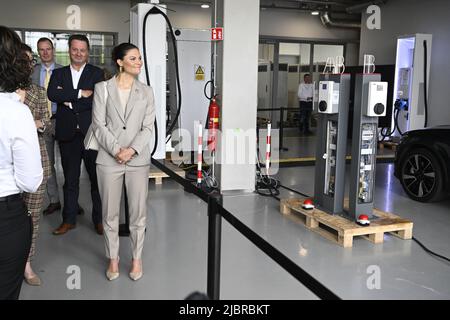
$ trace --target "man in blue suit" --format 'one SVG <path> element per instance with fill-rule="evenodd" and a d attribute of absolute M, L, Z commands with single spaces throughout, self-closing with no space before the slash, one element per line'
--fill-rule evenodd
<path fill-rule="evenodd" d="M 97 151 L 85 150 L 83 141 L 92 120 L 92 110 L 93 92 L 95 84 L 103 80 L 103 70 L 88 63 L 89 53 L 89 42 L 86 36 L 77 34 L 69 37 L 69 45 L 70 65 L 53 71 L 48 87 L 48 98 L 57 104 L 55 138 L 59 143 L 62 164 L 65 180 L 63 190 L 64 195 L 63 222 L 52 234 L 59 235 L 64 234 L 75 227 L 78 210 L 79 184 L 81 163 L 83 159 L 91 183 L 92 211 L 92 218 L 97 234 L 103 234 L 103 229 L 101 211 L 101 202 L 97 183 L 96 168 Z"/>

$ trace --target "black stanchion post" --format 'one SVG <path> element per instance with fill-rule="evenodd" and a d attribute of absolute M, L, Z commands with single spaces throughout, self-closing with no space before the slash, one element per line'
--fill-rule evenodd
<path fill-rule="evenodd" d="M 280 126 L 279 131 L 280 129 L 279 138 L 279 147 L 280 151 L 288 151 L 288 148 L 284 148 L 283 146 L 283 142 L 284 138 L 283 135 L 284 128 L 283 124 L 284 114 L 284 109 L 282 106 L 280 109 Z"/>
<path fill-rule="evenodd" d="M 208 250 L 207 289 L 207 293 L 210 299 L 219 300 L 220 294 L 220 280 L 221 248 L 221 217 L 219 213 L 219 209 L 218 204 L 221 199 L 219 195 L 211 195 L 208 199 Z"/>

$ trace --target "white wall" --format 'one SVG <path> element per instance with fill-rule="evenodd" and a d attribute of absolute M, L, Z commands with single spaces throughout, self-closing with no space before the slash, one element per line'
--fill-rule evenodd
<path fill-rule="evenodd" d="M 128 41 L 129 33 L 129 17 L 130 5 L 128 0 L 110 0 L 106 1 L 84 0 L 16 0 L 10 1 L 4 0 L 0 0 L 0 24 L 14 28 L 46 29 L 63 30 L 68 30 L 66 22 L 69 16 L 66 12 L 68 6 L 73 5 L 78 5 L 81 10 L 81 30 L 86 31 L 115 32 L 119 32 L 119 42 Z"/>
<path fill-rule="evenodd" d="M 300 53 L 300 44 L 298 43 L 280 43 L 279 52 L 280 55 L 297 55 L 297 57 Z"/>
<path fill-rule="evenodd" d="M 170 20 L 173 27 L 199 29 L 207 29 L 211 28 L 211 9 L 203 9 L 198 5 L 181 5 L 169 4 L 168 7 L 168 16 Z"/>
<path fill-rule="evenodd" d="M 376 64 L 395 64 L 396 50 L 396 40 L 399 35 L 419 33 L 428 33 L 433 34 L 429 89 L 429 125 L 450 124 L 450 37 L 449 33 L 450 27 L 450 20 L 448 16 L 450 9 L 450 1 L 438 0 L 421 1 L 417 0 L 393 0 L 381 7 L 381 30 L 369 30 L 366 26 L 366 16 L 362 16 L 363 27 L 361 31 L 360 52 L 359 60 L 362 65 L 363 54 L 373 54 L 376 59 Z"/>
<path fill-rule="evenodd" d="M 328 45 L 315 45 L 314 48 L 314 55 L 313 59 L 314 63 L 326 62 L 329 57 L 334 58 L 338 56 L 343 56 L 344 52 L 344 47 L 342 46 Z"/>
<path fill-rule="evenodd" d="M 260 11 L 260 35 L 270 36 L 287 37 L 313 39 L 348 39 L 359 40 L 359 30 L 355 29 L 329 28 L 323 26 L 318 16 L 313 16 L 309 13 L 287 10 L 273 10 L 268 9 Z M 245 26 L 243 26 L 243 30 L 245 31 Z"/>
<path fill-rule="evenodd" d="M 355 43 L 348 43 L 346 49 L 345 65 L 348 66 L 358 66 L 359 62 L 359 44 Z"/>
<path fill-rule="evenodd" d="M 360 31 L 355 29 L 329 28 L 322 25 L 320 18 L 307 13 L 284 10 L 275 10 L 268 9 L 264 10 L 260 10 L 260 36 L 267 36 L 294 38 L 328 40 L 348 40 L 355 41 L 347 43 L 346 58 L 346 65 L 353 66 L 358 65 L 359 47 L 358 42 L 360 38 Z M 168 8 L 176 11 L 167 11 L 174 27 L 193 28 L 199 28 L 204 29 L 210 28 L 211 22 L 211 9 L 202 9 L 196 5 L 177 5 L 169 4 Z M 302 52 L 302 63 L 309 62 L 309 47 L 307 52 Z M 268 53 L 260 55 L 260 58 L 269 59 Z M 245 32 L 245 26 L 242 26 L 242 32 Z M 281 55 L 284 52 L 280 51 Z M 300 49 L 304 50 L 306 47 Z"/>
<path fill-rule="evenodd" d="M 359 30 L 353 29 L 329 28 L 323 26 L 318 16 L 313 16 L 309 13 L 287 10 L 275 10 L 268 9 L 264 10 L 260 10 L 260 35 L 310 39 L 350 39 L 358 41 L 360 36 Z M 174 5 L 172 4 L 167 7 L 177 12 L 169 12 L 169 16 L 174 26 L 189 28 L 210 28 L 211 22 L 211 9 L 202 9 L 196 5 Z M 246 26 L 242 24 L 242 32 L 245 32 Z"/>

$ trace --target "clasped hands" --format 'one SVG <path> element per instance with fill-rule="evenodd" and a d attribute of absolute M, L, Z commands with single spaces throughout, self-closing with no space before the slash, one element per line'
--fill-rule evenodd
<path fill-rule="evenodd" d="M 130 148 L 120 148 L 120 150 L 115 156 L 116 161 L 120 164 L 125 164 L 132 159 L 136 152 L 134 149 L 129 147 Z"/>

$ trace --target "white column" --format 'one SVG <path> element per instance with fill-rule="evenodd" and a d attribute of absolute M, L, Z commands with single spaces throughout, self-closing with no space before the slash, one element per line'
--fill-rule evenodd
<path fill-rule="evenodd" d="M 224 28 L 223 34 L 224 40 L 217 45 L 216 84 L 219 96 L 221 109 L 221 127 L 222 135 L 218 145 L 218 176 L 220 183 L 220 189 L 222 193 L 229 191 L 254 191 L 255 187 L 256 130 L 257 104 L 258 49 L 259 39 L 259 0 L 244 1 L 240 0 L 216 0 L 213 9 L 213 26 Z"/>

